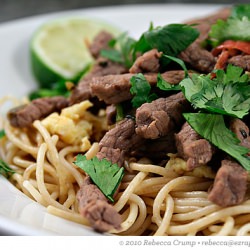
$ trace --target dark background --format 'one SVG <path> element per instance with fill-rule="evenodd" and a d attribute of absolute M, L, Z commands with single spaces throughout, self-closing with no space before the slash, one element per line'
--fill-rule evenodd
<path fill-rule="evenodd" d="M 0 0 L 0 22 L 3 22 L 24 17 L 53 12 L 67 10 L 86 8 L 92 7 L 103 6 L 108 6 L 130 4 L 149 4 L 164 3 L 179 4 L 183 3 L 187 4 L 189 3 L 196 4 L 200 4 L 204 3 L 209 4 L 226 4 L 245 3 L 249 3 L 250 0 L 233 1 L 227 0 L 200 0 L 202 1 L 194 0 L 158 0 L 154 1 L 146 0 Z"/>

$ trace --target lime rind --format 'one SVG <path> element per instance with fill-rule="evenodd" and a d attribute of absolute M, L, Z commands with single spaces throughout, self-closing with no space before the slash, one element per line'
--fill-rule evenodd
<path fill-rule="evenodd" d="M 97 34 L 102 30 L 108 31 L 116 36 L 120 33 L 120 30 L 114 26 L 101 20 L 85 18 L 70 17 L 51 21 L 40 27 L 34 34 L 30 44 L 31 66 L 32 71 L 39 84 L 40 87 L 47 88 L 51 86 L 51 84 L 59 80 L 63 80 L 76 81 L 89 66 L 94 61 L 86 45 L 86 40 L 90 43 Z"/>

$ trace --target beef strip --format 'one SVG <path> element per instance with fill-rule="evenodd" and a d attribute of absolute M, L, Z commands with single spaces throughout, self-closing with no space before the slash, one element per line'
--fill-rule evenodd
<path fill-rule="evenodd" d="M 86 100 L 91 100 L 95 97 L 92 93 L 92 89 L 90 87 L 90 83 L 92 82 L 92 78 L 95 77 L 99 77 L 109 75 L 119 75 L 127 72 L 128 71 L 125 67 L 118 63 L 110 61 L 110 60 L 103 58 L 98 58 L 95 62 L 95 63 L 89 73 L 83 77 L 74 89 L 73 89 L 69 98 L 70 102 L 70 105 Z"/>
<path fill-rule="evenodd" d="M 39 120 L 54 112 L 58 112 L 69 105 L 69 103 L 67 99 L 61 96 L 56 96 L 54 97 L 49 97 L 39 98 L 32 101 L 28 104 L 22 105 L 18 107 L 12 109 L 8 112 L 7 116 L 12 126 L 22 128 L 30 126 L 35 120 Z"/>
<path fill-rule="evenodd" d="M 190 106 L 188 102 L 185 98 L 182 92 L 178 93 L 165 98 L 160 98 L 155 100 L 150 103 L 145 103 L 139 107 L 136 111 L 136 133 L 144 138 L 151 139 L 155 139 L 160 137 L 165 136 L 170 132 L 177 129 L 183 124 L 184 120 L 182 113 L 190 109 Z"/>
<path fill-rule="evenodd" d="M 214 68 L 216 62 L 215 58 L 212 54 L 212 53 L 207 50 L 202 48 L 199 44 L 198 42 L 194 42 L 187 48 L 182 52 L 180 53 L 179 58 L 189 65 L 194 69 L 202 73 L 210 73 Z"/>
<path fill-rule="evenodd" d="M 92 79 L 90 85 L 93 95 L 97 96 L 101 100 L 108 104 L 117 104 L 132 98 L 132 94 L 130 92 L 131 85 L 130 80 L 134 74 L 128 73 L 127 74 L 115 75 L 108 75 L 101 77 L 96 77 Z M 175 70 L 171 71 L 168 71 L 161 74 L 162 78 L 166 81 L 172 84 L 178 84 L 184 77 L 184 71 L 180 70 Z M 151 86 L 155 86 L 157 82 L 157 73 L 149 73 L 144 75 Z"/>
<path fill-rule="evenodd" d="M 217 172 L 212 189 L 210 190 L 208 195 L 208 199 L 218 205 L 224 207 L 226 207 L 239 204 L 243 202 L 247 187 L 247 172 L 237 163 L 233 161 L 229 160 L 223 160 L 221 166 Z"/>
<path fill-rule="evenodd" d="M 113 35 L 110 33 L 106 31 L 102 30 L 103 31 L 100 31 L 89 46 L 89 50 L 91 54 L 94 58 L 98 58 L 100 55 L 100 51 L 104 49 L 110 49 L 109 42 L 113 39 Z"/>
<path fill-rule="evenodd" d="M 146 52 L 142 55 L 137 58 L 132 66 L 129 70 L 130 73 L 143 73 L 148 72 L 155 73 L 159 72 L 160 66 L 159 60 L 162 54 L 162 53 L 157 50 L 158 49 L 153 49 L 151 50 Z"/>
<path fill-rule="evenodd" d="M 202 138 L 191 127 L 187 122 L 185 122 L 180 131 L 175 135 L 175 139 L 177 150 L 179 156 L 186 160 L 187 164 L 187 170 L 191 171 L 192 170 L 197 167 L 200 166 L 207 164 L 212 158 L 214 152 L 214 148 L 207 140 Z"/>
<path fill-rule="evenodd" d="M 250 71 L 250 55 L 237 55 L 232 57 L 228 60 L 228 64 L 232 64 L 232 65 L 240 67 L 244 69 L 244 71 Z"/>
<path fill-rule="evenodd" d="M 87 176 L 83 184 L 80 188 L 77 194 L 78 204 L 79 213 L 89 221 L 91 226 L 97 231 L 102 232 L 106 232 L 112 228 L 119 229 L 121 228 L 121 218 L 118 212 L 114 208 L 113 206 L 109 204 L 106 198 L 97 186 L 92 183 L 90 178 Z"/>
<path fill-rule="evenodd" d="M 142 138 L 135 133 L 135 120 L 128 118 L 126 118 L 116 124 L 115 127 L 108 131 L 101 140 L 99 144 L 99 151 L 96 156 L 100 159 L 106 158 L 113 163 L 117 163 L 120 167 L 123 165 L 126 157 L 134 147 L 137 147 L 143 143 Z"/>

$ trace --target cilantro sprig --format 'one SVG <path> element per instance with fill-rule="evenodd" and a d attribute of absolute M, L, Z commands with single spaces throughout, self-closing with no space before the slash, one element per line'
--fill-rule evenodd
<path fill-rule="evenodd" d="M 108 58 L 113 61 L 121 63 L 130 68 L 135 60 L 138 54 L 145 53 L 145 52 L 155 48 L 159 51 L 167 55 L 175 57 L 182 51 L 188 47 L 199 35 L 199 31 L 191 26 L 184 24 L 170 24 L 154 28 L 152 24 L 151 24 L 148 30 L 141 34 L 138 40 L 136 40 L 130 37 L 125 33 L 110 43 L 111 49 L 107 50 L 102 50 L 101 53 L 102 56 Z M 165 66 L 171 61 L 167 58 L 163 56 L 162 61 Z"/>
<path fill-rule="evenodd" d="M 116 38 L 111 40 L 109 44 L 110 48 L 111 49 L 105 49 L 101 50 L 100 54 L 101 56 L 109 59 L 112 61 L 123 64 L 124 65 L 128 68 L 130 68 L 131 67 L 133 63 L 132 52 L 136 42 L 136 40 L 128 36 L 127 32 L 125 32 Z"/>
<path fill-rule="evenodd" d="M 96 156 L 89 160 L 88 161 L 85 155 L 78 154 L 74 163 L 88 174 L 93 182 L 102 192 L 110 201 L 114 202 L 113 196 L 117 189 L 124 175 L 124 168 L 120 168 L 117 164 L 113 164 L 109 161 L 106 159 L 99 160 Z"/>
<path fill-rule="evenodd" d="M 228 129 L 227 128 L 224 121 L 223 115 L 212 114 L 202 113 L 188 113 L 183 115 L 187 121 L 196 132 L 216 146 L 234 158 L 238 160 L 241 165 L 247 170 L 250 171 L 250 158 L 245 155 L 250 152 L 250 149 L 247 148 L 240 145 L 240 141 L 233 132 Z"/>
<path fill-rule="evenodd" d="M 140 106 L 144 103 L 147 102 L 151 102 L 157 98 L 158 97 L 155 93 L 151 93 L 151 87 L 149 83 L 143 74 L 140 73 L 135 75 L 130 79 L 131 84 L 130 93 L 134 95 L 131 101 L 134 108 L 135 106 L 136 108 Z"/>
<path fill-rule="evenodd" d="M 240 4 L 242 5 L 237 5 L 232 8 L 231 16 L 226 20 L 225 21 L 220 19 L 218 20 L 216 24 L 212 25 L 211 29 L 209 33 L 209 39 L 214 46 L 216 46 L 223 42 L 223 41 L 230 40 L 250 41 L 250 4 Z"/>
<path fill-rule="evenodd" d="M 222 70 L 216 70 L 216 77 L 212 79 L 210 74 L 204 75 L 193 74 L 191 78 L 186 78 L 179 83 L 183 87 L 186 98 L 192 103 L 195 108 L 204 109 L 213 113 L 217 113 L 221 114 L 228 115 L 240 118 L 244 117 L 249 111 L 250 107 L 250 86 L 249 84 L 250 80 L 248 75 L 243 73 L 243 69 L 239 67 L 231 65 L 228 65 L 226 71 Z"/>
<path fill-rule="evenodd" d="M 7 178 L 8 178 L 14 173 L 16 172 L 12 169 L 10 167 L 6 162 L 1 159 L 0 160 L 0 174 L 6 177 Z"/>

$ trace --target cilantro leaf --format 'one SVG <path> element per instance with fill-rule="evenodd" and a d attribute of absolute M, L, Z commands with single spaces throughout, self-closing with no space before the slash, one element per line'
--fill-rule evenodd
<path fill-rule="evenodd" d="M 132 52 L 136 42 L 133 38 L 129 37 L 127 33 L 125 32 L 119 36 L 115 39 L 111 40 L 112 41 L 108 44 L 110 45 L 110 49 L 105 49 L 101 50 L 100 54 L 101 56 L 109 59 L 112 61 L 123 64 L 124 65 L 128 68 L 130 68 L 131 67 L 133 63 Z"/>
<path fill-rule="evenodd" d="M 188 47 L 199 35 L 199 31 L 191 26 L 184 24 L 171 24 L 159 27 L 154 28 L 152 24 L 151 24 L 148 30 L 142 34 L 138 40 L 136 40 L 130 37 L 125 33 L 123 34 L 110 44 L 113 49 L 109 50 L 105 50 L 101 51 L 101 55 L 113 61 L 121 63 L 122 62 L 126 67 L 130 68 L 135 60 L 138 54 L 142 54 L 154 48 L 170 56 L 176 56 L 182 51 Z M 166 58 L 163 58 L 165 65 L 171 61 Z"/>
<path fill-rule="evenodd" d="M 151 102 L 157 98 L 157 95 L 154 93 L 150 94 L 151 88 L 151 86 L 143 74 L 139 73 L 139 74 L 134 75 L 130 80 L 132 86 L 130 89 L 131 94 L 135 95 L 134 96 L 131 101 L 134 108 L 135 106 L 136 108 L 140 106 L 144 103 L 147 102 Z"/>
<path fill-rule="evenodd" d="M 100 54 L 101 56 L 109 59 L 114 62 L 120 63 L 124 63 L 124 59 L 122 53 L 119 51 L 114 49 L 104 50 L 105 49 L 101 50 Z"/>
<path fill-rule="evenodd" d="M 226 21 L 220 20 L 217 21 L 216 25 L 212 25 L 209 35 L 212 39 L 212 44 L 215 46 L 227 40 L 233 40 L 238 41 L 236 40 L 246 41 L 250 41 L 250 20 L 246 17 L 244 17 L 240 19 L 236 18 L 230 18 Z"/>
<path fill-rule="evenodd" d="M 214 46 L 216 46 L 223 42 L 223 41 L 230 40 L 250 41 L 250 4 L 240 4 L 242 5 L 237 5 L 232 8 L 231 16 L 226 20 L 220 20 L 222 19 L 217 20 L 216 24 L 212 25 L 211 29 L 209 33 L 209 38 Z"/>
<path fill-rule="evenodd" d="M 231 17 L 240 18 L 240 19 L 245 16 L 249 18 L 250 20 L 250 4 L 237 4 L 239 5 L 235 5 L 232 9 L 231 13 Z"/>
<path fill-rule="evenodd" d="M 0 174 L 6 177 L 7 178 L 9 178 L 14 172 L 15 174 L 15 171 L 9 167 L 9 165 L 1 159 L 0 160 Z"/>
<path fill-rule="evenodd" d="M 180 52 L 187 48 L 199 35 L 199 31 L 191 26 L 184 24 L 169 24 L 164 26 L 155 28 L 150 30 L 143 33 L 135 49 L 136 51 L 145 52 L 145 49 L 149 50 L 149 49 L 155 48 L 167 55 L 173 56 L 177 56 Z"/>
<path fill-rule="evenodd" d="M 170 91 L 174 90 L 178 91 L 182 89 L 180 85 L 178 84 L 172 84 L 164 80 L 160 73 L 157 76 L 157 87 L 162 90 L 169 91 L 170 89 Z"/>
<path fill-rule="evenodd" d="M 242 74 L 243 70 L 240 68 L 229 64 L 226 71 L 220 70 L 216 70 L 216 78 L 211 79 L 210 74 L 204 75 L 193 74 L 191 78 L 186 78 L 182 80 L 180 84 L 183 88 L 184 93 L 187 99 L 192 103 L 195 108 L 205 109 L 211 112 L 216 113 L 233 116 L 236 117 L 241 118 L 248 114 L 250 107 L 250 91 L 249 78 L 247 74 Z"/>
<path fill-rule="evenodd" d="M 69 96 L 70 92 L 67 88 L 66 86 L 66 82 L 69 82 L 65 80 L 61 80 L 54 83 L 53 83 L 51 87 L 47 89 L 46 88 L 42 88 L 34 91 L 29 94 L 29 99 L 32 100 L 43 97 L 50 97 L 60 95 L 67 97 Z"/>
<path fill-rule="evenodd" d="M 5 132 L 3 128 L 1 131 L 0 129 L 0 139 L 4 137 L 5 136 Z"/>
<path fill-rule="evenodd" d="M 86 159 L 86 156 L 82 155 L 78 154 L 80 155 L 77 155 L 76 160 L 74 163 L 88 174 L 93 182 L 103 193 L 110 201 L 114 202 L 113 196 L 121 181 L 123 177 L 124 173 L 124 168 L 120 168 L 117 164 L 113 164 L 109 161 L 106 159 L 99 160 L 97 157 L 95 157 L 89 160 Z"/>
<path fill-rule="evenodd" d="M 211 114 L 199 113 L 187 113 L 183 114 L 185 118 L 190 125 L 196 132 L 216 146 L 237 160 L 246 170 L 250 171 L 250 158 L 245 155 L 250 151 L 248 148 L 239 145 L 240 141 L 235 134 L 230 131 L 226 126 L 222 115 Z"/>

